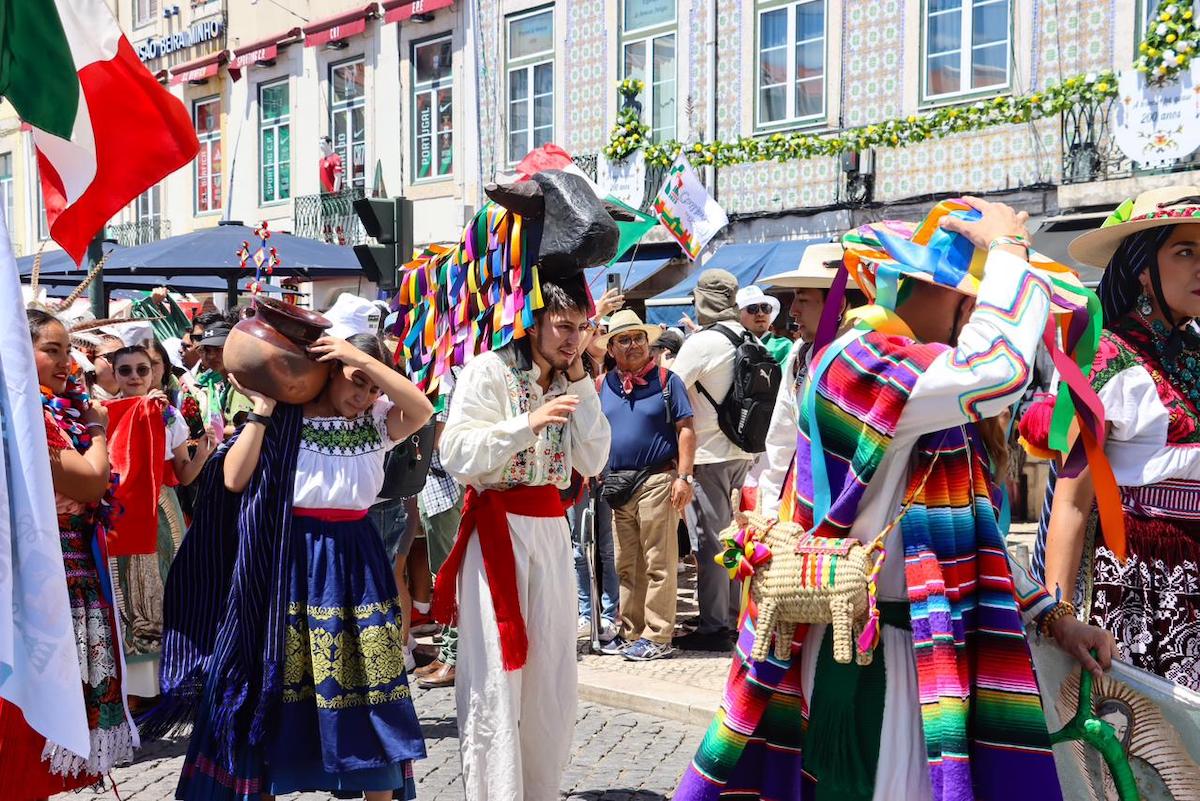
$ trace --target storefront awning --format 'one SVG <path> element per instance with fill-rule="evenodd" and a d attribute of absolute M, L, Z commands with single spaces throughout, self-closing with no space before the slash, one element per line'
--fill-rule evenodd
<path fill-rule="evenodd" d="M 594 298 L 599 298 L 606 290 L 609 273 L 620 277 L 620 285 L 623 293 L 633 292 L 642 284 L 652 278 L 674 259 L 675 255 L 648 255 L 643 258 L 622 260 L 610 266 L 595 267 L 585 270 L 585 279 Z"/>
<path fill-rule="evenodd" d="M 390 23 L 406 21 L 419 14 L 428 14 L 441 9 L 449 7 L 453 4 L 454 0 L 386 0 L 382 4 L 384 11 L 384 23 Z"/>
<path fill-rule="evenodd" d="M 702 272 L 708 269 L 723 269 L 733 274 L 740 287 L 749 286 L 764 277 L 792 270 L 798 266 L 805 250 L 812 244 L 828 241 L 826 237 L 810 239 L 767 243 L 731 243 L 723 246 L 698 269 L 694 268 L 687 278 L 664 292 L 646 301 L 647 322 L 675 325 L 683 313 L 692 316 L 692 293 Z"/>
<path fill-rule="evenodd" d="M 376 15 L 377 5 L 373 3 L 361 9 L 346 13 L 307 25 L 303 29 L 305 47 L 319 47 L 333 41 L 344 40 L 364 32 L 366 28 L 366 21 Z"/>
<path fill-rule="evenodd" d="M 278 56 L 278 47 L 300 41 L 302 33 L 301 28 L 297 27 L 277 35 L 234 49 L 229 65 L 230 72 L 243 70 L 256 63 L 273 61 Z"/>
<path fill-rule="evenodd" d="M 221 66 L 229 60 L 229 51 L 223 50 L 177 66 L 171 69 L 170 85 L 177 85 L 184 82 L 200 83 L 207 80 L 217 74 Z"/>
<path fill-rule="evenodd" d="M 1103 274 L 1102 270 L 1081 264 L 1071 259 L 1068 250 L 1071 241 L 1082 233 L 1099 227 L 1109 215 L 1109 212 L 1087 212 L 1046 218 L 1036 222 L 1031 219 L 1029 228 L 1033 232 L 1033 245 L 1036 250 L 1060 263 L 1069 267 L 1078 272 L 1085 286 L 1095 287 Z"/>

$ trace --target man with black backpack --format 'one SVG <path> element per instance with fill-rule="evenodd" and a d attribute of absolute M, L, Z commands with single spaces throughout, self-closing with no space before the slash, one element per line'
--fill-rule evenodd
<path fill-rule="evenodd" d="M 780 368 L 760 340 L 740 324 L 737 300 L 738 282 L 728 271 L 715 269 L 702 272 L 692 295 L 701 329 L 686 340 L 671 368 L 686 386 L 694 413 L 693 419 L 697 442 L 693 507 L 697 517 L 699 626 L 693 633 L 675 639 L 675 646 L 687 650 L 728 651 L 736 628 L 740 595 L 725 569 L 714 561 L 721 548 L 718 535 L 733 521 L 732 494 L 739 491 L 756 455 L 763 451 L 781 375 Z"/>

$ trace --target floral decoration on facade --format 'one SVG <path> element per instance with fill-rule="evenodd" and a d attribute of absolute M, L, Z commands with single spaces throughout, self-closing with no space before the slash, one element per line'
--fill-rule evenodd
<path fill-rule="evenodd" d="M 1179 72 L 1187 67 L 1195 56 L 1200 37 L 1190 4 L 1182 7 L 1174 2 L 1162 8 L 1156 17 L 1148 21 L 1144 39 L 1139 45 L 1139 54 L 1133 68 L 1146 76 L 1148 82 L 1160 85 L 1174 78 Z"/>
<path fill-rule="evenodd" d="M 623 100 L 617 115 L 617 120 L 610 132 L 609 144 L 604 149 L 605 156 L 611 161 L 615 162 L 623 159 L 648 143 L 649 125 L 641 120 L 641 104 L 636 100 L 645 87 L 644 81 L 628 78 L 617 83 L 618 93 Z"/>

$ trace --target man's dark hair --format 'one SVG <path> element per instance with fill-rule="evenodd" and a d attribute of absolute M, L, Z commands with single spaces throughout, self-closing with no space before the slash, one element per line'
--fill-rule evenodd
<path fill-rule="evenodd" d="M 539 319 L 547 313 L 560 314 L 570 312 L 578 312 L 586 315 L 589 303 L 581 287 L 565 287 L 556 283 L 545 282 L 541 283 L 541 292 L 544 306 L 534 314 Z"/>
<path fill-rule="evenodd" d="M 200 327 L 202 331 L 217 323 L 226 321 L 226 316 L 222 313 L 218 311 L 211 311 L 199 315 L 192 320 L 192 328 Z"/>

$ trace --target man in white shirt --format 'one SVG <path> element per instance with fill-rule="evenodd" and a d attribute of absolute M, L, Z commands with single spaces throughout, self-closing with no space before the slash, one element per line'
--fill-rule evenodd
<path fill-rule="evenodd" d="M 701 622 L 695 632 L 675 639 L 674 645 L 685 650 L 727 651 L 736 627 L 740 597 L 725 568 L 714 561 L 721 548 L 718 535 L 731 523 L 733 516 L 731 496 L 735 488 L 739 491 L 755 457 L 735 445 L 720 429 L 714 401 L 720 403 L 729 391 L 733 380 L 735 349 L 729 338 L 718 329 L 705 329 L 687 337 L 671 367 L 687 388 L 693 411 L 696 442 L 694 498 L 692 504 L 697 520 L 698 596 Z M 741 338 L 746 329 L 741 325 L 736 297 L 738 286 L 736 278 L 726 270 L 712 269 L 702 273 L 693 294 L 698 320 L 701 326 L 719 325 Z M 706 398 L 700 387 L 714 400 Z"/>
<path fill-rule="evenodd" d="M 587 300 L 547 281 L 541 285 L 544 304 L 527 336 L 497 351 L 479 354 L 465 366 L 456 384 L 438 449 L 445 472 L 467 487 L 458 539 L 438 574 L 434 594 L 434 617 L 448 624 L 457 599 L 459 644 L 455 679 L 463 777 L 467 801 L 558 801 L 561 776 L 569 758 L 577 705 L 576 628 L 576 588 L 571 537 L 558 489 L 569 487 L 573 469 L 585 477 L 597 476 L 607 461 L 611 431 L 581 358 L 591 337 Z"/>

